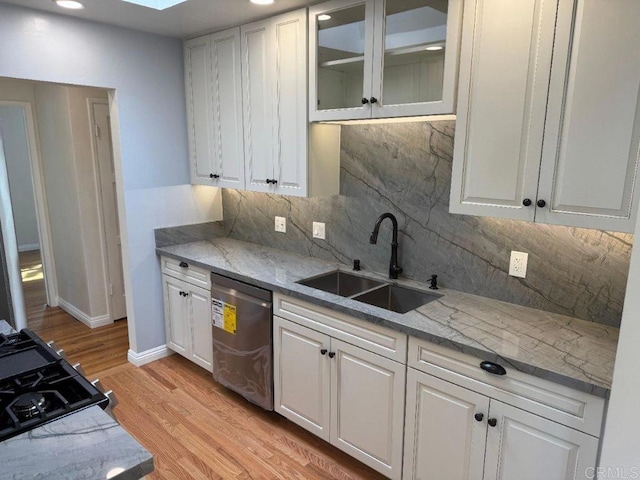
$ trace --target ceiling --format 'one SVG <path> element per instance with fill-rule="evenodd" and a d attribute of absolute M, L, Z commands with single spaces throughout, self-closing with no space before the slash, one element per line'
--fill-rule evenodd
<path fill-rule="evenodd" d="M 162 35 L 181 38 L 187 38 L 246 23 L 317 2 L 317 0 L 275 0 L 275 4 L 263 6 L 251 4 L 248 0 L 190 0 L 162 11 L 152 9 L 117 0 L 81 0 L 87 7 L 81 11 L 67 10 L 59 7 L 51 0 L 2 0 L 0 3 L 11 4 L 70 16 Z"/>

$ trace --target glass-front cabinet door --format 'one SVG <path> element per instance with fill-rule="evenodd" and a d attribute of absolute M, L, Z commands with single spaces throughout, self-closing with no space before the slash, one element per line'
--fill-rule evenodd
<path fill-rule="evenodd" d="M 459 51 L 459 43 L 462 14 L 461 0 L 371 0 L 365 1 L 333 0 L 310 9 L 310 120 L 336 120 L 425 115 L 454 113 Z"/>
<path fill-rule="evenodd" d="M 310 95 L 311 99 L 310 120 L 359 119 L 370 118 L 371 112 L 369 101 L 372 89 L 373 36 L 374 32 L 374 0 L 354 1 L 333 0 L 324 4 L 310 8 Z"/>

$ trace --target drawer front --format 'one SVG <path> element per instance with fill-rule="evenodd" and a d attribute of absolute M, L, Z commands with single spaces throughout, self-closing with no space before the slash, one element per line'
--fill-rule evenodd
<path fill-rule="evenodd" d="M 188 265 L 186 267 L 180 266 L 182 261 L 163 256 L 161 259 L 161 265 L 162 273 L 185 281 L 193 285 L 203 287 L 201 288 L 210 289 L 211 285 L 211 280 L 210 276 L 211 272 L 205 269 L 191 265 L 189 262 L 183 262 Z"/>
<path fill-rule="evenodd" d="M 414 368 L 504 402 L 597 437 L 600 436 L 605 405 L 605 399 L 537 377 L 526 374 L 505 366 L 507 373 L 502 376 L 489 374 L 479 367 L 481 359 L 426 341 L 410 337 L 409 342 L 408 365 Z"/>
<path fill-rule="evenodd" d="M 360 319 L 297 299 L 274 293 L 274 314 L 307 327 L 323 333 L 404 364 L 406 364 L 407 340 L 407 335 Z"/>

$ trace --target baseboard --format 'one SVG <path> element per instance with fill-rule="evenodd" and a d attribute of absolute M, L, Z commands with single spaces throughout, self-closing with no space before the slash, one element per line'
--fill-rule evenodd
<path fill-rule="evenodd" d="M 112 324 L 113 323 L 109 316 L 110 315 L 105 315 L 93 317 L 88 316 L 85 312 L 83 312 L 62 298 L 58 296 L 58 306 L 75 318 L 90 328 L 95 328 Z"/>
<path fill-rule="evenodd" d="M 40 248 L 40 244 L 38 243 L 34 243 L 30 244 L 18 245 L 18 251 L 21 252 L 32 251 L 41 249 Z"/>
<path fill-rule="evenodd" d="M 162 345 L 157 347 L 137 353 L 130 349 L 128 352 L 128 361 L 134 365 L 138 367 L 173 354 L 174 352 L 169 349 L 166 345 Z"/>

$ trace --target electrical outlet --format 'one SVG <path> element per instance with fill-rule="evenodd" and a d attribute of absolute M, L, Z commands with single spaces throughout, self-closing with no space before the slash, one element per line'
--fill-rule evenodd
<path fill-rule="evenodd" d="M 325 223 L 317 222 L 313 222 L 313 237 L 316 238 L 321 239 L 325 239 Z"/>
<path fill-rule="evenodd" d="M 510 260 L 509 275 L 516 277 L 525 278 L 527 269 L 528 257 L 528 253 L 513 251 L 512 250 Z"/>
<path fill-rule="evenodd" d="M 286 218 L 284 217 L 276 216 L 275 219 L 275 231 L 277 232 L 286 233 Z"/>

